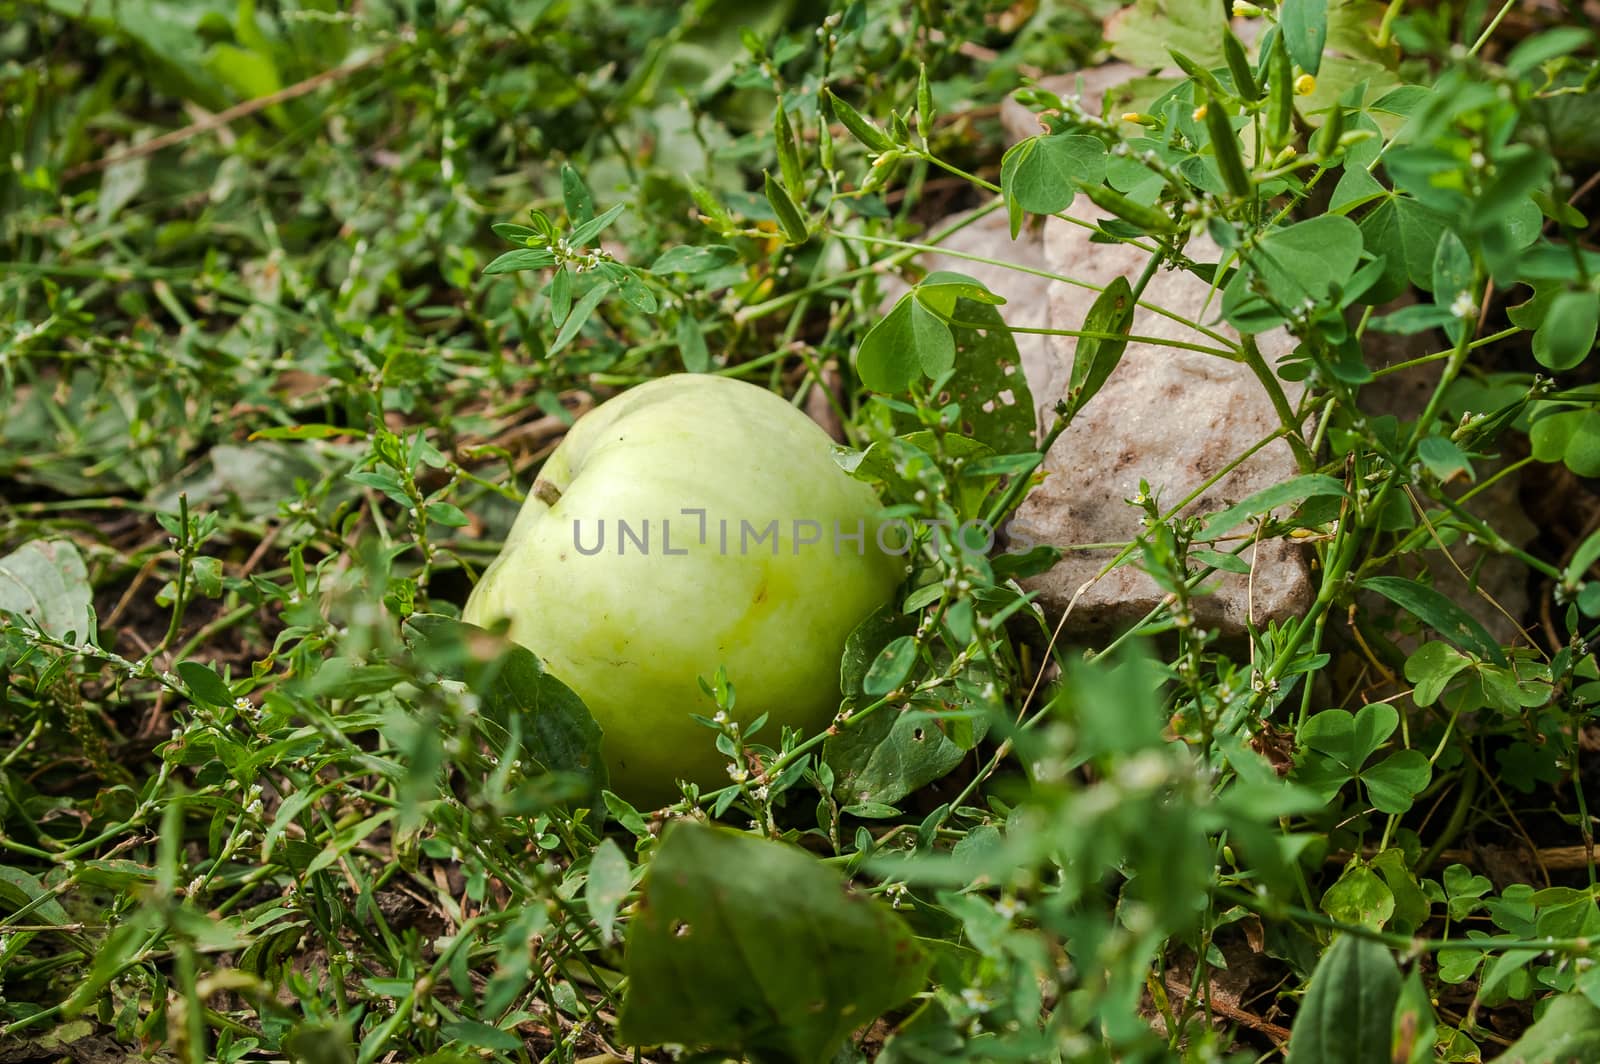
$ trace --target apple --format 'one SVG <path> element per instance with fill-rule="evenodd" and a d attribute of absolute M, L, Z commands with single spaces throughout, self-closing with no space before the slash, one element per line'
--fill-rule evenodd
<path fill-rule="evenodd" d="M 470 594 L 463 619 L 486 628 L 507 619 L 509 637 L 539 655 L 550 672 L 580 694 L 604 732 L 603 749 L 614 791 L 639 805 L 661 805 L 677 797 L 680 778 L 708 788 L 728 784 L 729 760 L 715 749 L 715 733 L 690 717 L 718 711 L 699 683 L 724 667 L 736 693 L 732 717 L 745 726 L 765 712 L 770 721 L 759 738 L 775 746 L 781 724 L 812 731 L 825 727 L 840 704 L 839 663 L 846 637 L 859 622 L 890 600 L 905 571 L 904 548 L 876 518 L 880 507 L 872 489 L 838 467 L 828 435 L 785 399 L 755 385 L 723 377 L 683 373 L 652 381 L 612 398 L 578 421 L 545 463 L 499 555 Z"/>

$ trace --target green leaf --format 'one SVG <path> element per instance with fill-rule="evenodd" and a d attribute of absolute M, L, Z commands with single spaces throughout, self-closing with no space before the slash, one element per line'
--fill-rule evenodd
<path fill-rule="evenodd" d="M 1216 5 L 1185 0 L 1139 0 L 1132 8 L 1108 24 L 1106 36 L 1113 55 L 1127 63 L 1146 70 L 1156 70 L 1169 65 L 1169 48 L 1177 48 L 1201 65 L 1209 67 L 1223 62 L 1220 28 L 1225 22 Z"/>
<path fill-rule="evenodd" d="M 1395 898 L 1392 891 L 1379 875 L 1357 859 L 1343 873 L 1340 877 L 1323 895 L 1319 903 L 1324 912 L 1342 923 L 1365 926 L 1377 930 L 1382 929 L 1393 916 L 1395 909 Z"/>
<path fill-rule="evenodd" d="M 502 744 L 496 755 L 530 758 L 544 771 L 561 773 L 582 783 L 584 795 L 598 795 L 609 779 L 601 754 L 602 731 L 578 695 L 548 672 L 532 652 L 516 644 L 506 644 L 498 657 L 485 662 L 472 649 L 472 644 L 488 637 L 481 628 L 438 614 L 413 614 L 402 628 L 419 661 L 445 678 L 463 681 L 480 699 L 480 714 L 493 741 Z M 507 754 L 502 746 L 509 736 L 508 722 L 515 716 L 522 729 L 522 753 Z"/>
<path fill-rule="evenodd" d="M 1303 745 L 1333 757 L 1354 775 L 1372 754 L 1378 750 L 1398 728 L 1399 713 L 1387 703 L 1370 703 L 1354 714 L 1344 709 L 1331 709 L 1315 714 L 1299 728 L 1298 738 Z"/>
<path fill-rule="evenodd" d="M 951 369 L 955 363 L 956 345 L 950 327 L 914 296 L 911 302 L 909 318 L 913 349 L 917 356 L 923 373 L 930 378 L 937 377 Z"/>
<path fill-rule="evenodd" d="M 195 700 L 213 708 L 224 708 L 231 704 L 233 696 L 228 686 L 210 666 L 194 661 L 184 661 L 177 664 L 176 671 Z"/>
<path fill-rule="evenodd" d="M 1126 277 L 1118 276 L 1102 290 L 1087 313 L 1082 331 L 1116 335 L 1116 339 L 1086 336 L 1077 339 L 1066 397 L 1067 417 L 1075 415 L 1096 395 L 1119 363 L 1128 343 L 1127 334 L 1136 312 L 1136 302 Z"/>
<path fill-rule="evenodd" d="M 658 303 L 654 294 L 634 270 L 630 268 L 608 264 L 607 274 L 617 284 L 619 293 L 627 303 L 646 313 L 654 313 L 658 308 Z"/>
<path fill-rule="evenodd" d="M 1427 1064 L 1435 1059 L 1434 1048 L 1437 1041 L 1437 1021 L 1427 988 L 1422 980 L 1420 969 L 1414 966 L 1405 978 L 1394 1015 L 1392 1064 Z"/>
<path fill-rule="evenodd" d="M 1472 257 L 1467 252 L 1467 248 L 1453 229 L 1446 229 L 1438 240 L 1438 247 L 1434 251 L 1434 266 L 1431 273 L 1434 278 L 1434 301 L 1441 306 L 1449 306 L 1452 299 L 1472 286 Z"/>
<path fill-rule="evenodd" d="M 52 636 L 63 637 L 73 633 L 80 641 L 90 638 L 92 598 L 87 572 L 81 555 L 74 543 L 64 540 L 31 540 L 15 551 L 0 558 L 0 615 L 9 615 L 14 623 L 32 623 Z"/>
<path fill-rule="evenodd" d="M 1446 436 L 1431 435 L 1421 440 L 1418 446 L 1418 457 L 1433 475 L 1442 482 L 1447 482 L 1458 473 L 1465 472 L 1470 479 L 1475 479 L 1470 461 L 1464 452 Z"/>
<path fill-rule="evenodd" d="M 1375 765 L 1362 771 L 1359 778 L 1366 788 L 1372 805 L 1381 812 L 1399 815 L 1409 811 L 1417 794 L 1426 788 L 1431 778 L 1431 764 L 1425 755 L 1416 750 L 1400 750 Z"/>
<path fill-rule="evenodd" d="M 1389 576 L 1378 576 L 1361 581 L 1360 586 L 1364 589 L 1376 592 L 1410 612 L 1441 635 L 1463 648 L 1501 665 L 1507 664 L 1504 654 L 1499 645 L 1476 619 L 1440 592 L 1405 578 Z"/>
<path fill-rule="evenodd" d="M 1452 230 L 1446 229 L 1442 235 L 1436 250 L 1431 270 L 1433 298 L 1437 306 L 1449 308 L 1459 294 L 1469 292 L 1474 279 L 1471 257 L 1459 236 Z M 1453 341 L 1459 337 L 1460 330 L 1467 326 L 1464 320 L 1452 314 L 1444 328 Z"/>
<path fill-rule="evenodd" d="M 592 194 L 578 171 L 568 163 L 564 163 L 561 169 L 561 176 L 564 207 L 572 224 L 581 226 L 594 218 L 594 204 Z"/>
<path fill-rule="evenodd" d="M 922 989 L 929 964 L 908 928 L 882 904 L 848 891 L 837 874 L 800 849 L 728 830 L 677 820 L 669 826 L 647 876 L 643 901 L 630 927 L 624 963 L 628 982 L 618 1022 L 619 1039 L 633 1045 L 675 1042 L 746 1054 L 756 1060 L 825 1064 L 850 1033 Z"/>
<path fill-rule="evenodd" d="M 1076 195 L 1076 183 L 1099 184 L 1105 179 L 1107 154 L 1104 143 L 1094 137 L 1072 134 L 1033 136 L 1012 146 L 1002 158 L 1001 179 L 1003 194 L 1024 211 L 1037 214 L 1053 214 L 1068 207 Z M 1018 226 L 1013 223 L 1012 236 L 1016 236 Z"/>
<path fill-rule="evenodd" d="M 1033 399 L 1014 338 L 997 307 L 965 298 L 958 300 L 951 319 L 959 324 L 950 327 L 955 349 L 954 372 L 945 385 L 953 401 L 960 405 L 959 433 L 983 442 L 1000 454 L 1034 451 L 1037 420 Z M 952 274 L 933 274 L 928 280 L 960 276 Z"/>
<path fill-rule="evenodd" d="M 576 248 L 585 248 L 618 217 L 626 208 L 626 204 L 617 204 L 602 214 L 587 221 L 575 228 L 568 239 L 569 244 Z"/>
<path fill-rule="evenodd" d="M 915 709 L 901 713 L 887 706 L 849 728 L 830 735 L 824 743 L 823 759 L 835 774 L 835 794 L 843 801 L 858 804 L 890 805 L 953 771 L 968 752 L 951 739 L 927 713 Z"/>
<path fill-rule="evenodd" d="M 502 1030 L 485 1023 L 473 1020 L 462 1019 L 443 1023 L 440 1027 L 440 1033 L 443 1038 L 461 1043 L 472 1048 L 504 1052 L 516 1052 L 524 1049 L 524 1043 L 521 1037 L 512 1032 Z"/>
<path fill-rule="evenodd" d="M 1588 409 L 1562 411 L 1538 418 L 1530 427 L 1529 436 L 1533 454 L 1536 459 L 1547 462 L 1560 461 L 1580 476 L 1600 476 L 1600 411 Z"/>
<path fill-rule="evenodd" d="M 1562 583 L 1568 590 L 1577 588 L 1596 561 L 1600 561 L 1600 529 L 1588 535 L 1574 552 L 1562 574 Z"/>
<path fill-rule="evenodd" d="M 575 338 L 594 310 L 612 288 L 611 283 L 602 281 L 594 284 L 578 301 L 576 305 L 571 309 L 547 352 L 547 356 L 553 356 L 562 350 Z"/>
<path fill-rule="evenodd" d="M 1425 290 L 1431 289 L 1433 259 L 1448 220 L 1444 215 L 1408 196 L 1391 196 L 1363 217 L 1360 226 L 1367 248 L 1372 254 L 1384 257 L 1386 266 L 1385 281 L 1390 296 L 1397 295 L 1407 282 Z"/>
<path fill-rule="evenodd" d="M 1309 297 L 1321 297 L 1333 286 L 1345 284 L 1358 266 L 1364 241 L 1359 227 L 1348 218 L 1324 215 L 1271 231 L 1263 238 L 1252 258 L 1252 264 L 1273 293 L 1291 304 Z"/>
<path fill-rule="evenodd" d="M 627 859 L 617 844 L 611 838 L 603 838 L 592 854 L 584 890 L 585 900 L 590 913 L 600 931 L 603 942 L 610 943 L 615 939 L 614 924 L 618 908 L 630 889 L 632 882 L 632 873 Z"/>
<path fill-rule="evenodd" d="M 1593 30 L 1578 25 L 1554 28 L 1527 38 L 1518 43 L 1505 61 L 1508 70 L 1517 75 L 1525 75 L 1546 62 L 1582 48 L 1592 43 L 1595 39 Z"/>
<path fill-rule="evenodd" d="M 1390 1064 L 1392 1020 L 1401 989 L 1400 973 L 1389 950 L 1376 942 L 1347 933 L 1337 938 L 1318 963 L 1293 1028 L 1286 1064 Z"/>
<path fill-rule="evenodd" d="M 1513 1044 L 1497 1060 L 1519 1064 L 1570 1064 L 1574 1062 L 1600 1060 L 1600 1009 L 1581 994 L 1565 994 L 1551 999 L 1542 1016 Z"/>
<path fill-rule="evenodd" d="M 1467 218 L 1462 222 L 1469 232 L 1479 232 L 1490 226 L 1500 224 L 1546 181 L 1553 159 L 1549 154 L 1527 145 L 1515 145 L 1501 153 L 1495 160 L 1494 174 L 1474 201 Z"/>
<path fill-rule="evenodd" d="M 1211 516 L 1198 537 L 1203 540 L 1214 539 L 1230 531 L 1246 519 L 1318 496 L 1342 496 L 1347 494 L 1343 481 L 1321 474 L 1305 474 L 1270 486 Z"/>
<path fill-rule="evenodd" d="M 846 698 L 853 698 L 863 693 L 863 686 L 868 670 L 878 658 L 883 648 L 900 635 L 908 634 L 915 629 L 915 621 L 886 605 L 860 622 L 847 637 L 840 664 L 840 688 Z"/>
<path fill-rule="evenodd" d="M 500 255 L 484 268 L 483 274 L 490 275 L 543 268 L 555 264 L 556 256 L 548 250 L 523 248 L 509 251 Z"/>
<path fill-rule="evenodd" d="M 1565 290 L 1556 295 L 1533 339 L 1533 352 L 1539 363 L 1554 371 L 1561 372 L 1572 369 L 1584 361 L 1594 347 L 1600 319 L 1600 295 L 1590 290 Z"/>
<path fill-rule="evenodd" d="M 573 270 L 564 265 L 553 273 L 546 292 L 551 323 L 558 327 L 565 321 L 571 310 L 572 300 Z"/>
<path fill-rule="evenodd" d="M 702 246 L 682 245 L 673 247 L 662 253 L 649 268 L 652 273 L 672 273 L 694 274 L 707 272 L 727 264 L 737 258 L 736 249 L 725 245 L 711 244 Z"/>
<path fill-rule="evenodd" d="M 866 695 L 876 698 L 887 694 L 896 689 L 910 673 L 917 656 L 917 642 L 912 636 L 900 636 L 887 644 L 874 660 L 863 680 L 863 690 Z"/>
<path fill-rule="evenodd" d="M 428 519 L 433 522 L 451 528 L 457 528 L 466 527 L 470 522 L 464 511 L 450 503 L 436 501 L 427 503 L 424 512 Z"/>
<path fill-rule="evenodd" d="M 1296 64 L 1308 73 L 1315 75 L 1320 71 L 1322 55 L 1327 35 L 1327 16 L 1328 0 L 1284 0 L 1280 8 L 1279 19 L 1282 35 L 1290 56 Z"/>
<path fill-rule="evenodd" d="M 1405 934 L 1410 934 L 1427 921 L 1431 913 L 1431 904 L 1408 863 L 1404 849 L 1398 846 L 1390 846 L 1368 861 L 1368 865 L 1382 877 L 1394 896 L 1395 902 L 1394 914 L 1388 926 L 1392 930 Z"/>
<path fill-rule="evenodd" d="M 1493 883 L 1486 877 L 1474 874 L 1466 865 L 1453 864 L 1444 869 L 1443 884 L 1447 898 L 1447 911 L 1452 920 L 1464 919 L 1482 906 L 1481 897 L 1493 889 Z"/>
<path fill-rule="evenodd" d="M 916 332 L 912 317 L 915 300 L 908 293 L 882 318 L 863 337 L 857 353 L 856 368 L 862 383 L 870 390 L 883 394 L 905 393 L 921 372 L 922 360 L 916 348 Z M 945 327 L 935 318 L 939 327 Z"/>
<path fill-rule="evenodd" d="M 810 237 L 806 220 L 788 191 L 768 171 L 764 171 L 764 189 L 766 197 L 775 214 L 787 242 L 791 244 L 802 244 Z"/>
<path fill-rule="evenodd" d="M 1415 685 L 1412 696 L 1418 706 L 1428 706 L 1436 702 L 1450 680 L 1472 665 L 1471 659 L 1446 643 L 1437 640 L 1425 643 L 1406 660 L 1405 677 Z"/>
<path fill-rule="evenodd" d="M 30 873 L 10 866 L 0 865 L 0 904 L 8 914 L 14 914 L 28 907 L 28 915 L 19 922 L 27 924 L 48 924 L 63 925 L 70 922 L 70 917 L 51 892 L 47 889 Z"/>
<path fill-rule="evenodd" d="M 675 337 L 686 370 L 693 373 L 704 373 L 711 368 L 711 357 L 699 322 L 693 314 L 678 314 L 675 330 Z"/>
<path fill-rule="evenodd" d="M 1268 232 L 1246 256 L 1248 268 L 1239 270 L 1224 290 L 1223 312 L 1231 321 L 1253 294 L 1250 283 L 1252 273 L 1264 285 L 1272 300 L 1277 320 L 1283 320 L 1284 313 L 1325 299 L 1333 288 L 1347 285 L 1359 264 L 1363 246 L 1362 230 L 1350 219 L 1337 215 L 1323 215 Z M 1263 323 L 1252 319 L 1243 331 L 1258 332 Z"/>

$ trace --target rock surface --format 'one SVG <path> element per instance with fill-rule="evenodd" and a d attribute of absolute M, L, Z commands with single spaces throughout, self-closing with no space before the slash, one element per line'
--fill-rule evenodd
<path fill-rule="evenodd" d="M 1081 632 L 1136 621 L 1161 602 L 1164 593 L 1136 567 L 1137 557 L 1099 577 L 1115 550 L 1071 550 L 1083 544 L 1127 542 L 1140 532 L 1140 512 L 1126 503 L 1144 479 L 1170 507 L 1280 425 L 1260 384 L 1244 365 L 1210 355 L 1144 342 L 1130 343 L 1115 374 L 1054 444 L 1044 463 L 1047 478 L 1023 504 L 1008 530 L 1016 543 L 1050 543 L 1069 550 L 1056 568 L 1028 582 L 1055 618 L 1071 606 L 1066 632 Z M 1027 226 L 1012 242 L 1004 213 L 996 211 L 964 227 L 941 244 L 948 249 L 1052 272 L 1100 287 L 1119 275 L 1134 281 L 1145 266 L 1145 253 L 1124 245 L 1091 244 L 1089 227 L 1057 219 Z M 1212 594 L 1196 600 L 1197 622 L 1235 635 L 1247 624 L 1292 616 L 1306 609 L 1312 592 L 1304 551 L 1274 539 L 1245 550 L 1252 574 L 1219 576 Z M 1001 312 L 1012 327 L 1080 329 L 1097 291 L 943 254 L 922 257 L 925 269 L 966 272 L 1009 300 Z M 1076 346 L 1075 338 L 1024 333 L 1016 337 L 1043 430 L 1064 392 Z M 1276 440 L 1206 490 L 1185 512 L 1212 513 L 1299 472 L 1287 444 Z M 1197 276 L 1170 269 L 1153 278 L 1143 300 L 1236 340 L 1235 330 L 1217 322 L 1219 300 Z M 1439 367 L 1431 365 L 1407 371 L 1362 391 L 1362 407 L 1372 413 L 1414 418 L 1431 392 Z M 1038 85 L 1097 114 L 1104 96 L 1142 73 L 1127 64 L 1114 63 L 1079 73 L 1040 80 Z M 1523 616 L 1528 598 L 1519 566 L 1457 547 L 1458 559 L 1513 616 Z M 1516 628 L 1445 563 L 1436 567 L 1443 589 L 1506 641 Z M 1532 530 L 1516 506 L 1514 486 L 1507 485 L 1506 499 L 1485 500 L 1479 512 L 1513 542 L 1523 542 Z M 1211 344 L 1203 333 L 1143 307 L 1130 327 L 1132 335 Z M 1415 357 L 1414 339 L 1373 334 L 1368 358 L 1375 367 Z M 1002 107 L 1001 122 L 1013 141 L 1037 134 L 1042 128 L 1034 112 L 1011 99 Z M 1256 338 L 1269 365 L 1294 348 L 1293 339 L 1280 330 Z M 1222 253 L 1208 237 L 1197 235 L 1186 248 L 1195 261 L 1216 262 Z M 1065 213 L 1091 224 L 1101 213 L 1082 196 Z M 1302 395 L 1299 385 L 1283 385 L 1291 403 Z"/>
<path fill-rule="evenodd" d="M 1009 528 L 1014 541 L 1054 544 L 1069 551 L 1053 569 L 1029 582 L 1055 614 L 1072 607 L 1066 628 L 1079 631 L 1135 621 L 1160 603 L 1165 593 L 1136 566 L 1137 557 L 1099 577 L 1115 550 L 1072 550 L 1082 544 L 1127 542 L 1139 534 L 1141 512 L 1126 503 L 1146 480 L 1170 508 L 1280 426 L 1279 420 L 1259 382 L 1242 363 L 1151 342 L 1132 342 L 1104 387 L 1054 443 L 1045 461 L 1046 480 L 1026 499 Z M 1243 632 L 1246 622 L 1285 618 L 1305 609 L 1312 593 L 1303 551 L 1283 541 L 1266 541 L 1244 551 L 1254 570 L 1250 575 L 1224 574 L 1213 582 L 1215 592 L 1196 600 L 1197 623 L 1232 633 Z M 1043 255 L 1050 271 L 1096 286 L 1093 290 L 1055 282 L 1048 285 L 1048 321 L 1053 329 L 1080 330 L 1099 289 L 1119 275 L 1135 281 L 1148 261 L 1146 253 L 1127 245 L 1090 243 L 1091 226 L 1051 218 L 1043 230 Z M 1190 325 L 1148 308 L 1155 305 L 1189 321 L 1212 322 L 1218 317 L 1219 299 L 1205 282 L 1191 274 L 1169 269 L 1152 279 L 1130 329 L 1132 336 L 1217 345 Z M 1299 473 L 1288 445 L 1280 440 L 1267 445 L 1200 495 L 1184 512 L 1201 514 L 1218 510 Z M 1077 343 L 1074 337 L 1051 336 L 1044 356 L 1024 361 L 1035 398 L 1045 416 L 1064 392 Z M 1103 92 L 1134 74 L 1132 67 L 1114 65 L 1043 83 L 1066 99 L 1082 81 L 1084 110 L 1097 111 Z M 1257 338 L 1269 365 L 1294 348 L 1294 341 L 1280 329 Z M 1013 135 L 1029 136 L 1039 128 L 1032 115 L 1015 105 L 1002 116 Z M 1222 252 L 1208 237 L 1193 237 L 1186 252 L 1198 262 L 1216 262 Z M 1104 215 L 1081 196 L 1065 213 L 1084 224 Z M 1232 341 L 1238 335 L 1226 325 L 1214 324 L 1211 329 Z M 1299 385 L 1284 385 L 1291 403 L 1300 397 Z"/>
<path fill-rule="evenodd" d="M 1166 346 L 1161 340 L 1218 346 L 1199 329 L 1149 308 L 1157 306 L 1180 318 L 1201 322 L 1216 319 L 1218 300 L 1207 283 L 1192 274 L 1170 270 L 1152 279 L 1129 331 L 1147 340 L 1130 342 L 1116 371 L 1053 445 L 1045 459 L 1046 480 L 1025 501 L 1009 527 L 1015 541 L 1053 544 L 1070 550 L 1053 569 L 1029 582 L 1050 608 L 1073 609 L 1068 628 L 1083 630 L 1135 621 L 1160 603 L 1165 593 L 1131 561 L 1100 577 L 1116 550 L 1071 550 L 1081 544 L 1128 542 L 1141 532 L 1141 511 L 1127 503 L 1147 481 L 1165 508 L 1176 504 L 1281 426 L 1261 385 L 1245 365 L 1211 354 Z M 1196 621 L 1232 634 L 1244 631 L 1246 623 L 1286 618 L 1306 608 L 1310 595 L 1309 574 L 1301 549 L 1273 539 L 1245 551 L 1252 574 L 1223 574 L 1213 582 L 1214 593 L 1195 600 Z M 1052 217 L 1045 226 L 1045 256 L 1051 270 L 1101 288 L 1119 275 L 1135 282 L 1149 256 L 1130 245 L 1091 244 L 1090 228 Z M 1262 448 L 1199 495 L 1183 512 L 1203 514 L 1220 510 L 1299 472 L 1288 445 L 1279 439 Z M 1077 342 L 1073 337 L 1053 336 L 1045 372 L 1029 382 L 1042 407 L 1064 394 Z M 1050 292 L 1049 317 L 1053 329 L 1081 329 L 1097 291 L 1058 284 Z M 1292 349 L 1295 341 L 1280 330 L 1257 337 L 1269 365 Z M 1200 262 L 1217 261 L 1222 253 L 1207 237 L 1192 238 L 1186 252 Z M 1081 196 L 1066 213 L 1086 223 L 1104 215 Z M 1232 342 L 1238 335 L 1224 324 L 1210 327 Z M 1285 384 L 1291 404 L 1300 397 L 1300 386 Z"/>

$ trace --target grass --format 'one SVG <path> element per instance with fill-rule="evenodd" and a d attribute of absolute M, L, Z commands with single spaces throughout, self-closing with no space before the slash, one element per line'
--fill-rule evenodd
<path fill-rule="evenodd" d="M 0 732 L 0 1060 L 1292 1060 L 1538 1060 L 1600 1039 L 1593 817 L 1600 498 L 1594 489 L 1593 34 L 1519 5 L 1331 4 L 1327 57 L 1313 43 L 1317 4 L 1283 4 L 1284 50 L 1237 54 L 1207 12 L 1140 6 L 1104 32 L 1107 1 L 1020 6 L 457 4 L 0 3 Z M 1018 357 L 999 308 L 970 286 L 947 298 L 915 262 L 967 210 L 1050 216 L 1090 189 L 1117 217 L 1101 233 L 1150 254 L 1143 275 L 1086 297 L 1077 384 L 1113 370 L 1130 329 L 1115 300 L 1156 302 L 1163 268 L 1190 269 L 1183 233 L 1195 218 L 1229 250 L 1204 353 L 1248 364 L 1275 402 L 1304 476 L 1242 504 L 1225 530 L 1142 485 L 1143 534 L 1122 544 L 1056 544 L 1147 571 L 1168 595 L 1141 623 L 1101 637 L 1064 632 L 1022 585 L 1054 558 L 920 538 L 900 612 L 869 619 L 844 648 L 841 721 L 826 734 L 758 727 L 712 674 L 703 730 L 745 773 L 640 810 L 607 788 L 584 704 L 531 655 L 454 621 L 539 470 L 575 419 L 625 387 L 685 369 L 744 378 L 834 422 L 887 502 L 908 519 L 1003 522 L 1036 481 L 1032 410 L 983 410 Z M 998 104 L 1033 74 L 1114 58 L 1161 67 L 1171 46 L 1195 69 L 1143 87 L 1141 122 L 1100 122 L 1039 95 L 1043 134 L 1010 156 Z M 1306 548 L 1316 593 L 1306 614 L 1229 637 L 1192 623 L 1212 577 L 1242 567 L 1253 536 L 1288 535 Z M 1374 416 L 1368 399 L 1402 370 L 1372 361 L 1381 332 L 1415 338 L 1405 373 L 1438 368 L 1405 418 Z M 1302 343 L 1273 366 L 1247 336 L 1286 323 Z M 1093 383 L 1058 408 L 1045 447 L 1095 393 Z M 914 289 L 886 305 L 888 276 Z M 1298 408 L 1278 382 L 1307 382 Z"/>

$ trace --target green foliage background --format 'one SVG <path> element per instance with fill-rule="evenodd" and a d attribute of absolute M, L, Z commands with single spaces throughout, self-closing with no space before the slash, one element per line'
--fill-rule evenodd
<path fill-rule="evenodd" d="M 685 4 L 0 0 L 0 1059 L 309 1060 L 1216 1061 L 1588 1060 L 1600 1054 L 1593 833 L 1600 432 L 1593 357 L 1600 292 L 1592 226 L 1599 65 L 1581 5 L 1317 2 L 1239 5 L 1236 36 L 1216 4 L 1075 2 Z M 1205 276 L 1239 341 L 1212 334 L 1274 402 L 1299 474 L 1217 514 L 1193 514 L 1149 484 L 1133 499 L 1146 531 L 1116 552 L 1168 592 L 1144 622 L 1092 644 L 1068 645 L 1018 581 L 1052 563 L 1052 550 L 1000 555 L 962 537 L 923 537 L 902 599 L 851 636 L 834 735 L 718 723 L 705 739 L 754 772 L 660 810 L 632 809 L 595 769 L 599 733 L 580 700 L 530 654 L 453 620 L 542 460 L 596 399 L 672 371 L 724 373 L 826 405 L 852 452 L 845 464 L 905 517 L 1002 523 L 1033 483 L 1043 453 L 1117 368 L 1137 300 L 1167 267 Z M 1068 391 L 1040 439 L 1024 391 L 1004 302 L 969 278 L 915 267 L 954 211 L 1006 211 L 1014 234 L 1082 196 L 1109 212 L 1096 237 L 1149 252 L 1143 276 L 1106 286 L 1085 315 Z M 1317 595 L 1308 613 L 1227 641 L 1193 623 L 1214 574 L 1244 571 L 1255 536 L 1292 535 L 1313 555 Z M 1019 85 L 1112 57 L 1149 71 L 1102 120 L 1040 89 L 1023 91 L 1041 133 L 1009 145 L 995 116 Z M 1458 544 L 1511 561 L 1534 601 L 1504 642 L 1444 591 Z M 1414 419 L 1365 415 L 1359 398 L 1398 369 L 1373 364 L 1366 340 L 1409 335 L 1439 375 Z M 1481 499 L 1518 476 L 1541 529 L 1513 544 Z M 1300 343 L 1270 366 L 1251 337 L 1283 325 Z M 725 677 L 708 677 L 707 715 L 736 704 Z M 1184 255 L 1199 230 L 1225 249 L 1217 264 Z M 884 309 L 886 275 L 911 289 Z"/>

